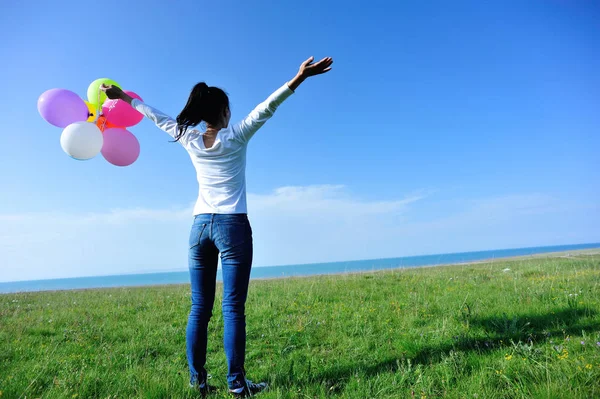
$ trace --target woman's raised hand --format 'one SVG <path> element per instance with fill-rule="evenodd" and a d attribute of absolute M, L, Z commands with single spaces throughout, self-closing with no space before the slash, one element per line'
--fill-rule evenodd
<path fill-rule="evenodd" d="M 331 70 L 331 66 L 334 60 L 330 57 L 326 57 L 315 63 L 314 61 L 314 57 L 310 57 L 300 65 L 299 74 L 305 78 L 325 73 Z"/>

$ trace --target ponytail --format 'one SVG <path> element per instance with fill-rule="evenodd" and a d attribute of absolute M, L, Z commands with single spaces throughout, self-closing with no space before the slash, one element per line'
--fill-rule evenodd
<path fill-rule="evenodd" d="M 215 87 L 209 87 L 205 82 L 200 82 L 194 86 L 189 96 L 187 103 L 176 119 L 178 126 L 175 141 L 179 141 L 184 135 L 189 127 L 195 127 L 203 121 L 211 125 L 216 125 L 220 122 L 225 110 L 229 108 L 229 100 L 227 95 L 222 89 Z"/>

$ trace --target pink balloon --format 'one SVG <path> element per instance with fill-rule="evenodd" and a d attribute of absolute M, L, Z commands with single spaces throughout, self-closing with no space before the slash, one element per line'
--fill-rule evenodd
<path fill-rule="evenodd" d="M 101 152 L 104 158 L 110 163 L 116 166 L 128 166 L 135 162 L 139 156 L 140 152 L 140 146 L 138 140 L 132 133 L 125 129 L 121 128 L 110 128 L 105 130 L 103 134 L 104 140 Z"/>
<path fill-rule="evenodd" d="M 129 127 L 138 124 L 143 119 L 143 115 L 125 102 L 121 100 L 109 100 L 104 101 L 102 108 L 103 115 L 107 117 L 107 121 L 117 126 Z M 133 92 L 124 90 L 125 93 L 136 99 L 143 101 L 140 96 Z"/>

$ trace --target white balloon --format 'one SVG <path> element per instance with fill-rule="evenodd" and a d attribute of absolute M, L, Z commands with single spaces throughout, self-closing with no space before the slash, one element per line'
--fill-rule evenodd
<path fill-rule="evenodd" d="M 71 157 L 80 160 L 87 160 L 92 158 L 99 154 L 103 145 L 103 136 L 101 131 L 94 123 L 82 122 L 76 122 L 69 125 L 64 129 L 60 140 L 62 149 Z"/>

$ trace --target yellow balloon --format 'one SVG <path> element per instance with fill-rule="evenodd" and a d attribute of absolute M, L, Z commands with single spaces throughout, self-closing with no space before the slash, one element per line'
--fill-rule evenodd
<path fill-rule="evenodd" d="M 91 102 L 85 101 L 86 104 L 88 108 L 88 117 L 87 122 L 94 122 L 96 119 L 98 111 L 96 105 L 89 103 Z"/>

